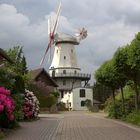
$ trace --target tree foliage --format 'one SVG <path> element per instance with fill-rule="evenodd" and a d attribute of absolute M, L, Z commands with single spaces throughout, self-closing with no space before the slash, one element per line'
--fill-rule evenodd
<path fill-rule="evenodd" d="M 14 112 L 16 120 L 20 120 L 23 119 L 22 104 L 23 100 L 22 93 L 26 92 L 25 91 L 25 82 L 24 78 L 27 72 L 28 72 L 27 69 L 26 59 L 25 58 L 22 49 L 22 47 L 18 46 L 16 47 L 10 48 L 10 49 L 6 51 L 8 56 L 11 58 L 14 63 L 12 64 L 5 62 L 5 63 L 4 67 L 0 69 L 0 85 L 5 87 L 11 90 L 12 94 L 13 99 L 14 97 L 15 106 L 15 110 Z"/>
<path fill-rule="evenodd" d="M 23 53 L 23 48 L 19 46 L 15 46 L 17 47 L 9 48 L 11 49 L 7 50 L 7 53 L 13 61 L 15 63 L 12 65 L 8 63 L 6 63 L 6 68 L 10 71 L 17 73 L 15 74 L 23 75 L 27 73 L 28 72 L 27 67 L 26 61 L 25 57 Z"/>
<path fill-rule="evenodd" d="M 93 98 L 101 102 L 101 103 L 105 103 L 106 100 L 111 96 L 112 92 L 110 88 L 106 86 L 99 83 L 94 83 L 93 90 L 93 94 L 94 92 L 93 97 Z"/>
<path fill-rule="evenodd" d="M 95 75 L 96 81 L 102 84 L 103 85 L 110 87 L 112 90 L 121 89 L 122 98 L 123 110 L 124 108 L 124 101 L 125 101 L 123 93 L 123 88 L 126 84 L 131 83 L 131 85 L 134 89 L 135 93 L 135 109 L 138 110 L 139 106 L 139 96 L 140 78 L 140 31 L 131 42 L 131 43 L 118 49 L 115 53 L 112 59 L 103 63 L 105 64 L 100 65 L 102 66 L 96 71 Z M 114 100 L 115 102 L 115 99 Z"/>

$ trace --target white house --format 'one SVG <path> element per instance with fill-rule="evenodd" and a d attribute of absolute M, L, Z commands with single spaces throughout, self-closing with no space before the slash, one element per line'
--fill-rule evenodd
<path fill-rule="evenodd" d="M 93 105 L 93 98 L 92 89 L 90 88 L 76 88 L 74 89 L 70 92 L 66 93 L 58 99 L 61 100 L 59 101 L 66 103 L 66 107 L 70 110 L 87 110 L 87 107 L 85 105 L 85 100 L 89 99 L 89 101 L 90 99 Z"/>

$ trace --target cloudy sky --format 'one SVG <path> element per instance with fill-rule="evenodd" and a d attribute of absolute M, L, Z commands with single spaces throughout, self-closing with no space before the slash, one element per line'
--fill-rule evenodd
<path fill-rule="evenodd" d="M 79 64 L 81 67 L 83 72 L 94 73 L 97 68 L 106 60 L 111 58 L 113 54 L 118 47 L 130 42 L 134 37 L 137 32 L 140 31 L 140 0 L 61 0 L 62 4 L 62 9 L 58 31 L 63 32 L 69 33 L 74 35 L 79 28 L 85 27 L 88 31 L 88 37 L 82 41 L 80 45 L 76 47 L 77 56 Z M 48 42 L 47 25 L 47 20 L 49 15 L 56 11 L 57 7 L 59 3 L 59 0 L 0 0 L 0 47 L 4 49 L 19 45 L 23 46 L 24 53 L 27 58 L 27 62 L 30 69 L 39 68 L 39 63 L 46 47 Z M 46 60 L 43 65 L 47 70 L 51 62 Z"/>

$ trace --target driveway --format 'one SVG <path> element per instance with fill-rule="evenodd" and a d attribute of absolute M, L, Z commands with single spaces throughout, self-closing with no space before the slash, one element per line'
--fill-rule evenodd
<path fill-rule="evenodd" d="M 5 138 L 2 140 L 140 140 L 140 128 L 117 121 L 112 120 L 104 118 L 104 114 L 102 113 L 98 113 L 78 112 L 74 111 L 76 112 L 66 112 L 59 114 L 41 114 L 40 116 L 40 120 L 33 122 L 25 122 L 21 123 L 21 128 L 12 132 Z"/>

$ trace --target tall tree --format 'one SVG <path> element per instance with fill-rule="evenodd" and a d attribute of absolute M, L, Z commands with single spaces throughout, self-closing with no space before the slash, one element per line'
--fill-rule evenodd
<path fill-rule="evenodd" d="M 25 79 L 24 79 L 26 76 L 28 71 L 27 68 L 26 60 L 23 53 L 22 47 L 18 46 L 11 48 L 8 50 L 7 49 L 7 53 L 13 61 L 15 63 L 13 64 L 12 65 L 6 62 L 5 63 L 5 68 L 7 72 L 12 73 L 16 76 L 14 76 L 15 82 L 13 89 L 15 92 L 13 93 L 17 93 L 24 92 L 25 88 Z"/>
<path fill-rule="evenodd" d="M 116 78 L 117 80 L 115 69 L 113 66 L 113 62 L 112 60 L 108 60 L 110 61 L 106 61 L 96 72 L 95 75 L 96 81 L 106 86 L 111 88 L 112 90 L 112 95 L 114 104 L 115 106 L 115 89 L 119 88 L 118 87 L 118 83 L 115 81 L 117 81 Z"/>
<path fill-rule="evenodd" d="M 100 69 L 99 67 L 99 73 L 98 70 L 96 74 L 95 77 L 96 75 L 96 80 L 109 87 L 112 89 L 112 92 L 114 104 L 115 106 L 115 90 L 117 89 L 121 89 L 122 101 L 122 111 L 125 112 L 125 105 L 124 103 L 125 99 L 124 101 L 123 87 L 125 86 L 126 82 L 127 79 L 126 79 L 125 75 L 124 75 L 118 71 L 117 70 L 115 63 L 114 57 L 112 60 L 111 58 L 111 60 L 104 63 L 101 67 Z"/>
<path fill-rule="evenodd" d="M 111 96 L 112 92 L 110 88 L 106 86 L 99 83 L 94 83 L 93 90 L 93 98 L 103 103 L 105 103 L 106 100 Z"/>
<path fill-rule="evenodd" d="M 128 62 L 127 62 L 130 67 L 131 71 L 131 72 L 128 76 L 130 80 L 132 80 L 134 84 L 135 96 L 135 107 L 137 111 L 139 107 L 138 105 L 139 101 L 138 98 L 139 100 L 139 91 L 140 75 L 140 32 L 139 32 L 132 41 L 129 48 L 128 53 Z"/>
<path fill-rule="evenodd" d="M 118 48 L 118 49 L 115 53 L 113 57 L 114 65 L 116 72 L 118 78 L 117 79 L 118 85 L 119 83 L 119 88 L 121 89 L 122 103 L 122 107 L 124 113 L 125 111 L 125 102 L 123 88 L 126 84 L 126 83 L 128 80 L 126 73 L 130 73 L 129 67 L 126 62 L 127 62 L 128 57 L 127 52 L 127 48 L 129 47 L 127 44 L 127 46 L 120 48 Z"/>

